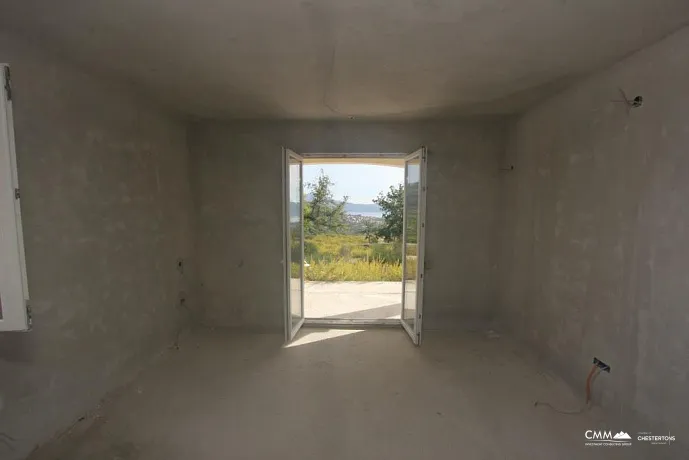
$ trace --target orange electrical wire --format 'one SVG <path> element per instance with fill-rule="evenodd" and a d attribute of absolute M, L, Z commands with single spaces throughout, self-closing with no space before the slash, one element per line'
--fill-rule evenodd
<path fill-rule="evenodd" d="M 597 365 L 594 364 L 591 369 L 587 377 L 586 382 L 586 402 L 587 406 L 590 403 L 591 399 L 591 385 L 592 379 L 594 376 L 596 369 L 598 369 Z"/>
<path fill-rule="evenodd" d="M 586 386 L 585 390 L 586 394 L 586 398 L 585 405 L 579 409 L 573 410 L 566 410 L 560 409 L 547 402 L 540 401 L 536 401 L 533 406 L 540 406 L 538 405 L 546 406 L 559 413 L 569 415 L 574 415 L 579 414 L 590 408 L 591 398 L 591 387 L 594 380 L 596 376 L 600 373 L 601 369 L 594 363 L 587 377 L 586 382 Z"/>

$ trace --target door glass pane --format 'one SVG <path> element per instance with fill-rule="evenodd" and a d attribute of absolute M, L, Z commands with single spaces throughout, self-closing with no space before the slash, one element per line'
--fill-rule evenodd
<path fill-rule="evenodd" d="M 290 278 L 290 307 L 292 327 L 294 329 L 303 317 L 302 275 L 303 267 L 302 210 L 301 212 L 303 198 L 302 191 L 301 162 L 291 157 L 290 156 L 289 175 L 289 208 L 290 222 L 289 226 L 290 238 L 291 263 Z"/>
<path fill-rule="evenodd" d="M 404 273 L 404 301 L 403 320 L 414 330 L 416 317 L 417 301 L 417 253 L 420 183 L 421 158 L 419 157 L 407 161 L 405 173 L 405 211 L 404 228 L 405 232 L 404 241 L 405 266 Z"/>

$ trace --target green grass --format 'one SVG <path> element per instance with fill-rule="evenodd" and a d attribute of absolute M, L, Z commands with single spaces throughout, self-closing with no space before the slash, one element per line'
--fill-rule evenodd
<path fill-rule="evenodd" d="M 363 235 L 332 235 L 318 235 L 306 238 L 304 253 L 309 266 L 304 268 L 306 281 L 402 281 L 402 252 L 400 243 L 368 243 Z M 291 272 L 293 277 L 299 277 L 299 263 L 292 263 Z M 410 262 L 408 266 L 408 278 L 414 278 L 416 266 Z M 408 256 L 416 256 L 416 245 L 408 245 Z M 299 253 L 293 247 L 293 261 Z"/>

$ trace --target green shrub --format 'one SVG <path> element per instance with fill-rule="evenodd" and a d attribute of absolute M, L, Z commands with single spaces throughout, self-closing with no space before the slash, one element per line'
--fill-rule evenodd
<path fill-rule="evenodd" d="M 304 241 L 304 258 L 307 260 L 313 258 L 317 258 L 319 253 L 317 245 L 308 240 Z M 301 249 L 298 241 L 293 241 L 291 245 L 291 260 L 296 261 L 301 259 Z"/>
<path fill-rule="evenodd" d="M 290 274 L 291 278 L 299 278 L 300 276 L 300 267 L 299 263 L 292 262 L 291 267 Z"/>
<path fill-rule="evenodd" d="M 339 257 L 347 259 L 350 258 L 352 250 L 351 245 L 347 244 L 343 244 L 340 248 L 339 253 Z"/>
<path fill-rule="evenodd" d="M 318 257 L 319 253 L 319 250 L 317 245 L 311 241 L 307 240 L 306 240 L 304 244 L 304 255 L 307 261 L 308 260 L 313 259 Z"/>
<path fill-rule="evenodd" d="M 372 260 L 380 261 L 384 263 L 395 264 L 400 264 L 402 260 L 401 249 L 401 245 L 398 243 L 376 243 L 371 245 L 371 252 L 370 256 Z"/>
<path fill-rule="evenodd" d="M 355 259 L 366 260 L 370 260 L 370 251 L 371 253 L 370 245 L 366 244 L 367 245 L 360 245 L 352 247 L 350 253 L 350 257 Z"/>
<path fill-rule="evenodd" d="M 296 241 L 292 241 L 291 246 L 291 260 L 293 261 L 297 261 L 301 259 L 301 249 L 300 244 Z"/>

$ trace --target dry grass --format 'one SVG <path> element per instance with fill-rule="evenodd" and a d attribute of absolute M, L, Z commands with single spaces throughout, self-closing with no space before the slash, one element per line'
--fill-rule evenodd
<path fill-rule="evenodd" d="M 304 268 L 305 280 L 310 281 L 402 281 L 401 247 L 400 243 L 368 243 L 362 235 L 318 235 L 305 240 L 305 260 L 310 265 Z M 416 266 L 411 262 L 408 266 L 408 279 L 416 277 Z M 415 261 L 416 245 L 408 247 L 410 261 Z M 299 277 L 299 267 L 298 263 L 292 263 L 292 277 Z"/>
<path fill-rule="evenodd" d="M 401 264 L 389 264 L 378 261 L 351 260 L 339 259 L 331 261 L 314 261 L 309 267 L 305 267 L 305 279 L 311 281 L 400 281 L 402 278 L 402 269 Z"/>

